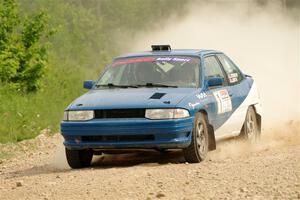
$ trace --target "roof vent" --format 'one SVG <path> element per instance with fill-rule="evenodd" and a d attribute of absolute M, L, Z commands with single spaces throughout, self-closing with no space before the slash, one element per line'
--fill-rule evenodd
<path fill-rule="evenodd" d="M 152 51 L 171 51 L 171 46 L 169 45 L 151 45 Z"/>

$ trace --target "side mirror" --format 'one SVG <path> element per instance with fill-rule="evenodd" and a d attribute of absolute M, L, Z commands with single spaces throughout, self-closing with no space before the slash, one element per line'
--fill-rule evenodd
<path fill-rule="evenodd" d="M 84 80 L 83 87 L 86 89 L 92 89 L 93 85 L 94 87 L 95 81 L 91 80 L 86 80 L 85 82 Z"/>
<path fill-rule="evenodd" d="M 222 86 L 224 81 L 223 78 L 217 77 L 212 78 L 208 79 L 207 83 L 208 87 L 211 87 Z"/>

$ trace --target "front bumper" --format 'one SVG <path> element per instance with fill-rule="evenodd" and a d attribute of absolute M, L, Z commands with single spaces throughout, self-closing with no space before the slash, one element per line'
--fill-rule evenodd
<path fill-rule="evenodd" d="M 79 122 L 61 121 L 61 132 L 64 138 L 64 145 L 70 149 L 85 149 L 89 148 L 96 149 L 119 149 L 136 148 L 140 149 L 155 148 L 185 148 L 191 143 L 191 139 L 194 117 L 187 118 L 181 119 L 157 120 L 151 120 L 142 118 L 126 119 L 94 119 L 89 121 Z"/>

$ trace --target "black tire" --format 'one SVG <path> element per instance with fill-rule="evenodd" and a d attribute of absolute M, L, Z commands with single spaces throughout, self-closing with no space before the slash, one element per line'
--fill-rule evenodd
<path fill-rule="evenodd" d="M 258 141 L 260 137 L 260 133 L 258 125 L 257 116 L 254 108 L 252 107 L 254 106 L 250 106 L 247 111 L 247 112 L 244 124 L 242 130 L 241 135 L 240 135 L 242 139 L 246 140 L 250 142 L 254 142 Z"/>
<path fill-rule="evenodd" d="M 93 155 L 93 151 L 91 150 L 71 150 L 66 148 L 65 150 L 66 154 L 67 161 L 70 167 L 76 169 L 90 166 Z"/>
<path fill-rule="evenodd" d="M 183 149 L 183 153 L 186 161 L 192 163 L 198 163 L 204 160 L 205 159 L 208 152 L 208 123 L 206 115 L 205 115 L 201 113 L 196 113 L 195 118 L 194 125 L 192 133 L 192 139 L 191 143 L 187 148 Z"/>

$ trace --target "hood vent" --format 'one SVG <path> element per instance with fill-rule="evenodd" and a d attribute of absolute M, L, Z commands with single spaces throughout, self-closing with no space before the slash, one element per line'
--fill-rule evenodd
<path fill-rule="evenodd" d="M 165 93 L 155 93 L 149 98 L 152 99 L 160 99 L 165 95 L 167 94 Z"/>

